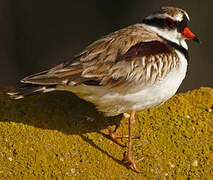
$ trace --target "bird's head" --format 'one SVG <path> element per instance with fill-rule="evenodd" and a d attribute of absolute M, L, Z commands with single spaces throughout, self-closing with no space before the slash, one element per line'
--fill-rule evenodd
<path fill-rule="evenodd" d="M 188 49 L 187 45 L 185 41 L 187 39 L 192 40 L 199 43 L 200 42 L 198 38 L 192 33 L 188 27 L 188 22 L 189 24 L 190 19 L 186 11 L 183 10 L 178 8 L 172 7 L 162 7 L 161 9 L 146 17 L 143 21 L 143 23 L 147 25 L 150 30 L 156 33 L 160 36 L 165 39 L 173 42 L 179 45 L 180 45 L 186 49 Z"/>

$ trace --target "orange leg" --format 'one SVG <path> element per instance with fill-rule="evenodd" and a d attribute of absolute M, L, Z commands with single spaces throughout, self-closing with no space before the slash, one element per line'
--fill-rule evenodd
<path fill-rule="evenodd" d="M 119 141 L 118 138 L 122 138 L 122 136 L 117 136 L 117 132 L 120 126 L 120 122 L 117 126 L 116 124 L 116 127 L 114 131 L 113 132 L 109 126 L 108 129 L 110 138 L 114 141 L 114 142 L 122 147 L 126 147 L 126 145 Z"/>
<path fill-rule="evenodd" d="M 117 135 L 117 133 L 120 127 L 120 122 L 117 126 L 116 124 L 115 130 L 113 132 L 110 126 L 108 128 L 109 135 L 110 137 L 114 142 L 122 147 L 126 147 L 126 145 L 118 140 L 119 139 L 125 138 L 129 138 L 129 135 Z M 132 139 L 141 138 L 138 136 L 132 136 Z"/>
<path fill-rule="evenodd" d="M 124 161 L 129 164 L 133 166 L 133 169 L 137 172 L 142 172 L 138 170 L 136 164 L 137 163 L 142 160 L 144 159 L 142 158 L 138 160 L 134 160 L 132 157 L 132 131 L 135 120 L 134 115 L 135 117 L 135 110 L 131 111 L 131 112 L 129 120 L 129 125 L 128 129 L 129 127 L 128 143 L 128 150 L 124 152 Z"/>

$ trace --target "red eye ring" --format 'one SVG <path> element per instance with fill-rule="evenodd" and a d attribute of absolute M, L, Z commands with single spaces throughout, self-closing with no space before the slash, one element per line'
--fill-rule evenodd
<path fill-rule="evenodd" d="M 164 21 L 164 25 L 168 27 L 173 28 L 175 24 L 174 20 L 170 18 L 166 18 Z"/>

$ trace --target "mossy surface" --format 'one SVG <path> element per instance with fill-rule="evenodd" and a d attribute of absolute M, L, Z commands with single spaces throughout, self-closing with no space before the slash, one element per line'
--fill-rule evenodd
<path fill-rule="evenodd" d="M 141 137 L 133 141 L 133 153 L 136 158 L 144 157 L 144 160 L 138 163 L 138 168 L 144 171 L 139 174 L 134 172 L 125 165 L 122 161 L 124 149 L 120 147 L 107 138 L 107 126 L 117 124 L 120 120 L 122 124 L 119 134 L 127 134 L 127 119 L 119 117 L 107 119 L 100 113 L 95 110 L 94 106 L 81 100 L 71 93 L 63 92 L 54 92 L 18 100 L 12 100 L 4 93 L 9 89 L 0 89 L 0 179 L 212 179 L 213 159 L 213 89 L 209 88 L 201 88 L 198 90 L 194 90 L 187 93 L 176 95 L 164 104 L 158 107 L 152 108 L 136 114 L 136 122 L 134 130 L 134 134 Z"/>

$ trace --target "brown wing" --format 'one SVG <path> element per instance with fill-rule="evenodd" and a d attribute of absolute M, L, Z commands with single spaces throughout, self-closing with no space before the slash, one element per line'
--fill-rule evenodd
<path fill-rule="evenodd" d="M 65 67 L 64 64 L 61 64 L 49 70 L 35 74 L 32 75 L 25 78 L 20 81 L 24 83 L 29 83 L 41 85 L 52 85 L 63 84 L 67 84 L 68 80 L 70 82 L 78 79 L 82 77 L 81 76 L 83 69 L 82 65 L 80 61 L 76 61 L 78 62 L 74 63 L 70 66 Z"/>
<path fill-rule="evenodd" d="M 173 50 L 166 44 L 157 35 L 146 30 L 144 26 L 140 24 L 136 24 L 112 33 L 105 37 L 93 43 L 85 49 L 82 53 L 72 60 L 59 65 L 47 71 L 43 72 L 24 78 L 21 82 L 28 83 L 46 85 L 77 85 L 82 83 L 90 85 L 103 85 L 111 88 L 115 88 L 118 86 L 130 86 L 134 83 L 138 83 L 142 84 L 151 83 L 158 79 L 163 77 L 177 65 L 178 58 L 174 50 Z"/>
<path fill-rule="evenodd" d="M 124 89 L 128 90 L 130 88 L 134 91 L 141 87 L 148 84 L 152 84 L 161 79 L 165 78 L 165 76 L 175 68 L 178 66 L 179 59 L 175 51 L 174 51 L 166 44 L 162 42 L 158 41 L 152 41 L 150 42 L 142 42 L 137 44 L 133 46 L 124 54 L 118 53 L 115 64 L 113 64 L 109 71 L 108 75 L 105 75 L 102 80 L 102 84 L 109 87 L 114 88 L 119 87 L 119 89 Z M 135 87 L 134 89 L 131 87 Z"/>

